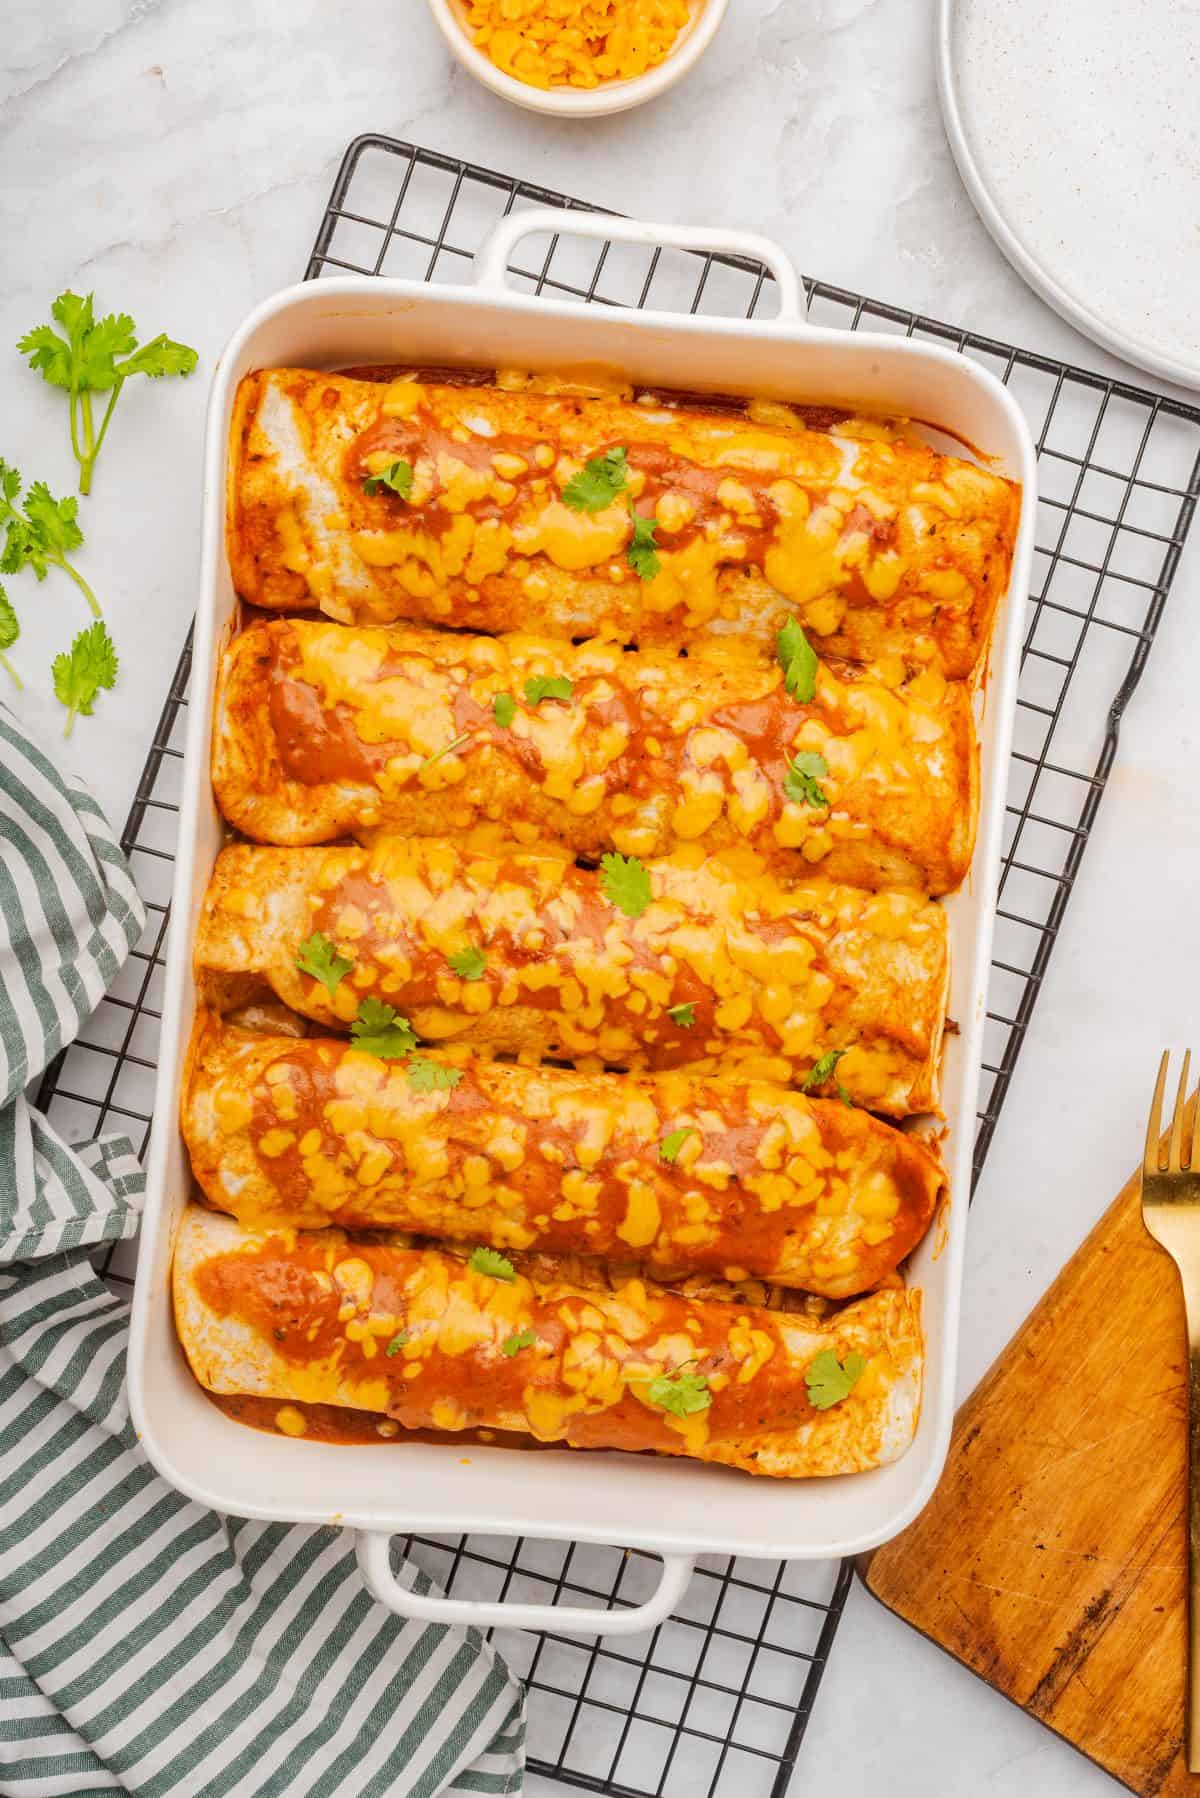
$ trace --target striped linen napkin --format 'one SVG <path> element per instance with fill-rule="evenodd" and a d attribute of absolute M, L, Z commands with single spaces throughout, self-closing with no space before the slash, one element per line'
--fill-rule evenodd
<path fill-rule="evenodd" d="M 123 1389 L 128 1308 L 92 1270 L 88 1250 L 136 1232 L 144 1180 L 131 1144 L 119 1135 L 68 1148 L 22 1091 L 79 1032 L 139 938 L 145 919 L 127 864 L 95 800 L 39 753 L 0 706 L 0 1791 L 4 1798 L 86 1798 L 116 1792 L 143 1798 L 385 1798 L 520 1792 L 524 1750 L 523 1693 L 478 1633 L 401 1621 L 366 1595 L 345 1533 L 224 1517 L 184 1499 L 153 1472 L 134 1435 Z M 423 1592 L 429 1580 L 395 1556 L 399 1578 Z"/>

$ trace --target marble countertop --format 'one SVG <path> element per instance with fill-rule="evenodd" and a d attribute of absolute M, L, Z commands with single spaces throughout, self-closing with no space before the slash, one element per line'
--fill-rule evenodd
<path fill-rule="evenodd" d="M 0 298 L 0 454 L 59 493 L 74 489 L 63 404 L 7 349 L 67 285 L 201 348 L 202 372 L 187 382 L 142 383 L 123 397 L 89 503 L 80 565 L 102 596 L 122 660 L 121 683 L 77 729 L 69 751 L 114 818 L 124 818 L 194 604 L 200 505 L 201 430 L 208 373 L 227 334 L 251 304 L 299 276 L 345 143 L 367 129 L 406 137 L 644 217 L 755 228 L 778 239 L 806 271 L 1061 357 L 1130 375 L 1050 312 L 1009 269 L 973 213 L 943 138 L 932 69 L 932 0 L 738 0 L 702 68 L 663 101 L 640 112 L 575 127 L 524 114 L 485 93 L 451 62 L 421 0 L 242 0 L 9 0 L 0 58 L 0 230 L 6 270 Z M 1186 1043 L 1200 954 L 1194 923 L 1200 840 L 1181 820 L 1194 816 L 1200 645 L 1190 614 L 1200 595 L 1200 542 L 1187 552 L 1143 683 L 1127 715 L 1118 761 L 986 1169 L 970 1230 L 961 1389 L 970 1389 L 1120 1184 L 1137 1155 L 1154 1060 L 1163 1043 Z M 802 1753 L 796 1788 L 861 1798 L 885 1788 L 893 1798 L 957 1792 L 1091 1798 L 1120 1788 L 855 1590 Z M 61 713 L 49 694 L 48 663 L 84 620 L 70 583 L 24 575 L 8 582 L 25 624 L 19 659 L 30 689 L 9 701 L 61 754 Z M 1146 879 L 1171 844 L 1170 879 Z"/>

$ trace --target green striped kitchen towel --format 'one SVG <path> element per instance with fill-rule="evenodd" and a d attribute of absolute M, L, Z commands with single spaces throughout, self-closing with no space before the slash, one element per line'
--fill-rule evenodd
<path fill-rule="evenodd" d="M 343 1532 L 254 1522 L 216 1514 L 186 1500 L 157 1476 L 136 1443 L 123 1392 L 128 1310 L 91 1268 L 89 1248 L 136 1232 L 143 1177 L 130 1144 L 118 1136 L 68 1148 L 29 1104 L 22 1090 L 80 1030 L 137 941 L 145 918 L 126 863 L 98 807 L 82 787 L 61 777 L 0 706 L 0 1257 L 0 1790 L 4 1798 L 84 1798 L 116 1792 L 150 1798 L 435 1798 L 435 1794 L 519 1792 L 525 1751 L 523 1693 L 477 1632 L 402 1622 L 367 1596 Z M 397 1557 L 398 1578 L 422 1591 L 430 1582 Z"/>

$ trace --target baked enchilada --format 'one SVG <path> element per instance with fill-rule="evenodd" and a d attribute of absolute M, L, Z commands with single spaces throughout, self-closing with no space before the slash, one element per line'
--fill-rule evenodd
<path fill-rule="evenodd" d="M 196 1378 L 210 1391 L 350 1407 L 389 1416 L 408 1429 L 462 1430 L 484 1426 L 578 1447 L 654 1451 L 786 1478 L 862 1471 L 896 1459 L 911 1442 L 919 1410 L 922 1364 L 919 1295 L 892 1288 L 857 1301 L 822 1323 L 781 1311 L 696 1299 L 634 1279 L 610 1291 L 526 1275 L 494 1251 L 476 1249 L 469 1257 L 377 1238 L 353 1241 L 340 1230 L 255 1230 L 193 1204 L 184 1212 L 175 1253 L 173 1288 L 178 1333 Z"/>
<path fill-rule="evenodd" d="M 339 1040 L 279 1038 L 245 1032 L 201 1016 L 186 1078 L 181 1121 L 194 1175 L 210 1203 L 248 1223 L 398 1229 L 458 1244 L 635 1262 L 659 1279 L 700 1271 L 734 1281 L 752 1277 L 838 1299 L 866 1291 L 891 1275 L 930 1224 L 944 1177 L 939 1160 L 923 1143 L 838 1100 L 815 1099 L 762 1082 L 672 1074 L 639 1077 L 509 1065 L 468 1055 L 371 1054 Z"/>
<path fill-rule="evenodd" d="M 913 891 L 872 892 L 823 880 L 780 881 L 744 854 L 706 857 L 694 846 L 645 867 L 649 904 L 634 917 L 608 897 L 604 871 L 517 849 L 490 856 L 428 839 L 383 839 L 370 848 L 282 849 L 234 844 L 220 854 L 202 909 L 195 942 L 196 978 L 208 1003 L 227 1013 L 270 991 L 287 1006 L 327 1029 L 349 1030 L 366 998 L 392 1005 L 424 1040 L 468 1043 L 474 1051 L 658 1070 L 687 1064 L 700 1072 L 738 1072 L 833 1093 L 835 1083 L 856 1103 L 896 1117 L 937 1109 L 939 1062 L 949 968 L 945 913 Z"/>
<path fill-rule="evenodd" d="M 745 845 L 794 874 L 812 870 L 868 887 L 911 886 L 936 895 L 957 887 L 971 862 L 977 805 L 977 775 L 970 689 L 929 670 L 895 683 L 844 663 L 817 662 L 799 630 L 782 640 L 800 646 L 788 666 L 709 656 L 684 659 L 665 651 L 624 652 L 612 644 L 571 645 L 532 637 L 489 638 L 413 629 L 371 630 L 289 619 L 255 623 L 235 637 L 222 659 L 213 755 L 213 787 L 226 818 L 248 837 L 281 845 L 313 844 L 350 834 L 365 841 L 386 831 L 461 840 L 488 826 L 516 842 L 552 841 L 575 855 L 661 856 L 687 841 L 710 851 Z"/>
<path fill-rule="evenodd" d="M 900 424 L 769 403 L 703 405 L 647 394 L 639 398 L 412 378 L 377 383 L 298 368 L 252 373 L 241 383 L 233 425 L 229 475 L 229 558 L 238 592 L 257 606 L 320 610 L 346 623 L 426 622 L 493 633 L 533 628 L 565 637 L 604 635 L 645 647 L 721 636 L 767 649 L 789 610 L 830 654 L 866 661 L 894 655 L 964 678 L 979 661 L 1012 560 L 1020 489 L 963 458 L 937 452 Z"/>

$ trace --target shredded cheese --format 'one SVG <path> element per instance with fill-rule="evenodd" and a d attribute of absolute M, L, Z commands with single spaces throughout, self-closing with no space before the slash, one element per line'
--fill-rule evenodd
<path fill-rule="evenodd" d="M 606 81 L 628 79 L 642 75 L 666 58 L 689 19 L 689 0 L 466 0 L 465 15 L 474 42 L 503 72 L 531 86 L 593 88 Z"/>

